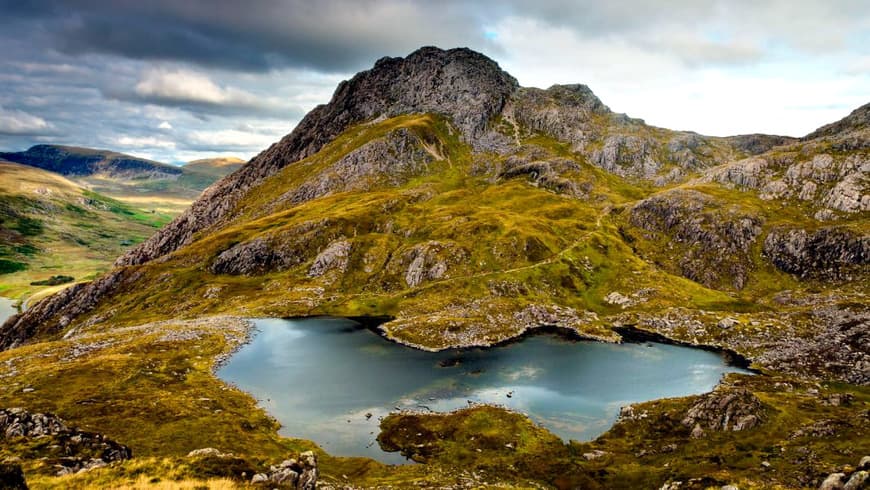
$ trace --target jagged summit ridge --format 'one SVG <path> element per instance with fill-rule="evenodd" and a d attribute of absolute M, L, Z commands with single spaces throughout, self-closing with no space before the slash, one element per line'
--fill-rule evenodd
<path fill-rule="evenodd" d="M 481 54 L 466 48 L 443 50 L 433 47 L 424 47 L 403 58 L 382 58 L 369 70 L 361 72 L 338 86 L 330 102 L 311 110 L 292 132 L 257 156 L 240 170 L 210 188 L 184 213 L 140 246 L 124 255 L 115 264 L 120 266 L 140 264 L 169 253 L 190 242 L 194 234 L 225 219 L 245 192 L 257 183 L 288 165 L 313 154 L 351 125 L 380 117 L 386 118 L 406 113 L 431 112 L 447 116 L 466 138 L 472 139 L 484 133 L 490 120 L 501 111 L 519 85 L 513 77 L 499 68 L 496 62 Z"/>

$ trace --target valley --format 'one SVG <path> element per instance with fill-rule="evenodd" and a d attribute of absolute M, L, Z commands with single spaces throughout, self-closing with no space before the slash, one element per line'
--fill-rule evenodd
<path fill-rule="evenodd" d="M 3 238 L 0 248 L 0 295 L 23 301 L 34 301 L 65 288 L 71 283 L 91 280 L 111 268 L 111 263 L 126 250 L 144 240 L 186 208 L 205 187 L 242 164 L 234 159 L 203 160 L 195 163 L 192 170 L 148 161 L 114 152 L 58 146 L 43 145 L 24 152 L 0 154 L 0 232 Z"/>

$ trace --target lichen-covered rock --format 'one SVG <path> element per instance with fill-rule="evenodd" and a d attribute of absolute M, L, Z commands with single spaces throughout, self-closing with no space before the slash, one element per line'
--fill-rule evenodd
<path fill-rule="evenodd" d="M 288 230 L 275 233 L 267 233 L 234 245 L 218 254 L 209 269 L 216 274 L 247 275 L 257 275 L 287 270 L 316 257 L 317 251 L 343 236 L 344 232 L 352 230 L 355 224 L 324 219 L 305 222 Z"/>
<path fill-rule="evenodd" d="M 423 144 L 407 128 L 401 128 L 383 137 L 365 144 L 346 155 L 325 169 L 311 176 L 300 185 L 281 196 L 269 209 L 274 211 L 277 206 L 288 203 L 297 204 L 337 192 L 370 190 L 379 183 L 392 186 L 397 186 L 422 173 L 434 158 L 425 148 Z"/>
<path fill-rule="evenodd" d="M 281 485 L 281 488 L 289 488 L 297 490 L 314 490 L 317 486 L 318 472 L 317 459 L 315 454 L 311 451 L 301 453 L 298 460 L 293 458 L 286 460 L 279 464 L 271 466 L 268 473 L 255 474 L 251 481 L 252 484 Z"/>
<path fill-rule="evenodd" d="M 681 275 L 707 286 L 716 288 L 725 285 L 738 289 L 744 286 L 751 270 L 750 248 L 761 231 L 762 219 L 734 208 L 723 209 L 720 202 L 705 194 L 692 190 L 673 190 L 655 195 L 639 202 L 631 208 L 629 218 L 630 224 L 643 230 L 664 234 L 664 239 L 678 256 L 677 263 Z"/>
<path fill-rule="evenodd" d="M 747 134 L 728 137 L 726 138 L 733 146 L 742 151 L 751 155 L 757 155 L 766 152 L 775 147 L 797 142 L 797 138 L 782 136 L 759 134 Z"/>
<path fill-rule="evenodd" d="M 352 246 L 348 240 L 339 240 L 329 244 L 315 259 L 308 272 L 308 277 L 319 277 L 331 270 L 336 270 L 343 274 L 346 270 L 350 259 L 350 254 Z"/>
<path fill-rule="evenodd" d="M 405 282 L 410 287 L 415 287 L 425 282 L 440 279 L 446 277 L 450 266 L 462 261 L 467 256 L 467 252 L 460 247 L 452 243 L 435 241 L 429 241 L 413 247 L 402 256 L 402 263 L 407 264 L 404 275 Z"/>
<path fill-rule="evenodd" d="M 110 462 L 131 459 L 132 453 L 128 447 L 107 438 L 101 434 L 82 431 L 68 426 L 60 419 L 52 414 L 32 413 L 19 407 L 9 409 L 0 409 L 0 440 L 8 440 L 50 438 L 52 443 L 45 446 L 49 452 L 44 455 L 59 468 L 58 474 L 69 474 L 104 466 Z"/>
<path fill-rule="evenodd" d="M 779 269 L 802 277 L 819 276 L 834 278 L 843 278 L 856 269 L 865 270 L 870 262 L 870 236 L 860 236 L 850 229 L 841 227 L 827 227 L 818 229 L 812 232 L 802 229 L 775 228 L 768 233 L 763 246 L 763 254 Z"/>
<path fill-rule="evenodd" d="M 712 392 L 699 397 L 686 414 L 681 423 L 685 426 L 694 428 L 699 426 L 702 430 L 723 431 L 735 431 L 748 430 L 756 427 L 765 421 L 766 417 L 764 407 L 760 400 L 750 391 L 744 388 L 727 386 L 721 386 Z"/>

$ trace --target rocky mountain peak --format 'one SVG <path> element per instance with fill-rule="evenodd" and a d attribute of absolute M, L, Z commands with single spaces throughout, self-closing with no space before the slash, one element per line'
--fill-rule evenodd
<path fill-rule="evenodd" d="M 383 58 L 377 61 L 373 68 L 359 73 L 349 80 L 340 83 L 328 104 L 318 106 L 307 114 L 293 131 L 256 157 L 239 171 L 210 188 L 184 213 L 151 238 L 118 260 L 117 265 L 140 264 L 169 253 L 189 243 L 194 234 L 226 219 L 232 212 L 235 205 L 250 188 L 288 165 L 312 155 L 350 126 L 365 121 L 411 113 L 434 113 L 443 115 L 453 122 L 466 140 L 472 141 L 486 132 L 489 121 L 502 111 L 512 94 L 519 89 L 518 82 L 488 57 L 466 48 L 444 50 L 433 47 L 423 47 L 404 58 Z"/>
<path fill-rule="evenodd" d="M 330 119 L 364 120 L 376 117 L 386 117 L 415 112 L 431 112 L 446 115 L 469 137 L 479 136 L 485 129 L 488 120 L 500 111 L 509 97 L 520 86 L 512 76 L 500 69 L 496 62 L 481 54 L 466 48 L 444 50 L 434 47 L 423 47 L 404 58 L 385 57 L 378 60 L 372 69 L 360 73 L 339 85 L 325 112 Z"/>
<path fill-rule="evenodd" d="M 842 137 L 854 132 L 870 129 L 870 102 L 850 112 L 848 116 L 838 121 L 821 127 L 804 137 L 803 140 L 810 140 L 823 137 Z"/>

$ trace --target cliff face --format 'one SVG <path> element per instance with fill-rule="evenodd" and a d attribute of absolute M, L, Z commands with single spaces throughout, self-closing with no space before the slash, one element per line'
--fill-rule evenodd
<path fill-rule="evenodd" d="M 397 340 L 426 348 L 492 344 L 543 324 L 563 326 L 593 338 L 617 339 L 611 327 L 617 315 L 659 315 L 672 308 L 721 311 L 773 302 L 771 295 L 786 284 L 808 294 L 816 288 L 838 288 L 845 300 L 859 293 L 868 271 L 866 214 L 868 159 L 863 111 L 802 140 L 762 135 L 718 138 L 660 128 L 612 111 L 585 85 L 557 85 L 545 90 L 521 87 L 491 59 L 466 49 L 423 48 L 404 58 L 387 58 L 338 86 L 330 102 L 311 111 L 289 135 L 210 188 L 185 213 L 115 263 L 118 268 L 95 281 L 43 300 L 2 328 L 0 348 L 80 328 L 89 329 L 166 316 L 194 316 L 218 312 L 269 315 L 388 315 L 395 318 L 382 328 Z"/>

